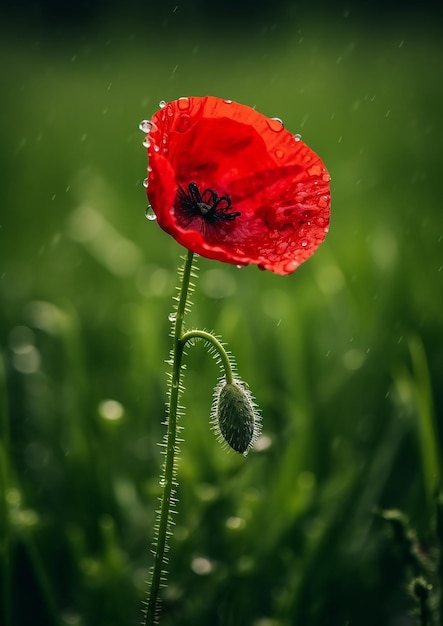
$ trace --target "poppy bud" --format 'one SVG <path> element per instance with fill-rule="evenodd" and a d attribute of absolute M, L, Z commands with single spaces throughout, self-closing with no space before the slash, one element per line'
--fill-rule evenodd
<path fill-rule="evenodd" d="M 225 442 L 235 451 L 247 455 L 248 448 L 252 447 L 259 433 L 260 425 L 260 417 L 251 394 L 239 379 L 229 384 L 223 378 L 215 389 L 212 413 L 212 422 L 215 430 L 218 434 L 220 440 Z"/>

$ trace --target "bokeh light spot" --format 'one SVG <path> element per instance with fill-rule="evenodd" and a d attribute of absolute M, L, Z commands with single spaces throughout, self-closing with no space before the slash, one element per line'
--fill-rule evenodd
<path fill-rule="evenodd" d="M 118 421 L 123 417 L 124 413 L 124 409 L 121 403 L 115 400 L 107 399 L 100 402 L 98 409 L 100 415 L 103 419 L 111 421 Z"/>

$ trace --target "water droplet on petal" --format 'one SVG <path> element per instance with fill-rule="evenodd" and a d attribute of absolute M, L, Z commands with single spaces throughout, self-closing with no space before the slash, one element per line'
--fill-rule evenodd
<path fill-rule="evenodd" d="M 301 242 L 301 246 L 303 247 L 307 247 L 308 244 L 309 243 L 305 240 Z"/>
<path fill-rule="evenodd" d="M 190 102 L 188 97 L 180 97 L 177 102 L 177 105 L 180 110 L 185 110 L 189 109 L 190 105 Z"/>
<path fill-rule="evenodd" d="M 160 147 L 156 144 L 154 146 L 154 150 L 157 154 L 160 150 Z"/>
<path fill-rule="evenodd" d="M 160 109 L 161 109 L 165 108 L 166 104 L 167 103 L 163 100 L 162 99 L 159 103 L 159 105 Z"/>
<path fill-rule="evenodd" d="M 227 104 L 231 104 L 232 102 L 232 100 L 226 99 L 224 99 L 223 102 Z"/>
<path fill-rule="evenodd" d="M 279 118 L 268 118 L 267 121 L 269 127 L 272 131 L 277 132 L 281 132 L 284 128 L 282 120 Z"/>
<path fill-rule="evenodd" d="M 328 206 L 329 202 L 329 196 L 324 195 L 319 198 L 317 204 L 320 208 L 325 208 Z"/>
<path fill-rule="evenodd" d="M 147 138 L 143 141 L 142 145 L 146 148 L 149 148 L 150 147 L 150 143 L 148 139 Z"/>
<path fill-rule="evenodd" d="M 152 122 L 148 120 L 142 120 L 139 125 L 139 129 L 143 132 L 147 134 L 150 132 L 153 127 L 154 126 Z"/>
<path fill-rule="evenodd" d="M 311 166 L 307 171 L 308 174 L 312 176 L 320 176 L 322 172 L 322 168 L 318 164 L 314 164 L 316 165 Z M 316 181 L 317 182 L 316 180 L 314 183 L 314 185 Z"/>
<path fill-rule="evenodd" d="M 174 310 L 173 312 L 172 312 L 168 315 L 168 319 L 170 322 L 174 322 L 176 320 L 177 314 Z"/>
<path fill-rule="evenodd" d="M 187 131 L 190 125 L 191 119 L 191 118 L 188 114 L 182 113 L 184 114 L 181 114 L 177 122 L 176 130 L 181 133 Z"/>
<path fill-rule="evenodd" d="M 299 135 L 298 133 L 294 135 L 294 140 L 297 142 L 301 141 L 302 137 L 300 133 Z"/>
<path fill-rule="evenodd" d="M 277 248 L 276 249 L 279 254 L 284 254 L 287 250 L 289 245 L 287 241 L 282 241 L 277 244 Z"/>
<path fill-rule="evenodd" d="M 324 173 L 326 174 L 323 174 L 322 178 L 325 182 L 329 182 L 331 179 L 330 175 L 328 173 Z"/>
<path fill-rule="evenodd" d="M 239 264 L 235 266 L 238 268 L 236 269 L 241 269 L 245 266 L 243 265 L 241 265 Z"/>
<path fill-rule="evenodd" d="M 317 216 L 314 220 L 315 225 L 320 228 L 324 228 L 328 224 L 327 220 L 323 217 L 319 216 Z"/>
<path fill-rule="evenodd" d="M 284 266 L 284 270 L 289 273 L 291 273 L 298 267 L 299 263 L 293 260 L 291 261 L 290 261 Z"/>
<path fill-rule="evenodd" d="M 275 156 L 280 159 L 284 157 L 284 151 L 280 149 L 277 149 L 275 152 Z"/>
<path fill-rule="evenodd" d="M 145 212 L 145 216 L 149 221 L 153 221 L 157 220 L 156 215 L 151 206 L 152 205 L 148 205 Z"/>
<path fill-rule="evenodd" d="M 143 185 L 146 189 L 148 186 L 148 178 L 145 178 L 143 181 Z"/>

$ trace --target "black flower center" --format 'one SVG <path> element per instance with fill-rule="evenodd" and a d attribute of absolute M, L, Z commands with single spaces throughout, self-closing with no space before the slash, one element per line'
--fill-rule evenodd
<path fill-rule="evenodd" d="M 214 224 L 220 221 L 232 221 L 242 213 L 236 211 L 232 211 L 232 204 L 231 199 L 227 196 L 219 196 L 213 189 L 205 189 L 201 194 L 196 183 L 191 181 L 186 191 L 181 185 L 178 189 L 177 196 L 180 206 L 188 218 L 201 217 L 210 224 Z"/>

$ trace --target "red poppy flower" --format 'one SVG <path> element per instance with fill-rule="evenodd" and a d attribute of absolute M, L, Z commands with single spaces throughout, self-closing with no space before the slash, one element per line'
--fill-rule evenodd
<path fill-rule="evenodd" d="M 214 97 L 185 97 L 169 103 L 162 103 L 150 121 L 143 121 L 140 127 L 147 133 L 146 142 L 149 161 L 147 184 L 148 199 L 161 227 L 186 248 L 202 256 L 238 265 L 254 264 L 280 274 L 289 274 L 311 255 L 325 238 L 329 223 L 330 192 L 329 187 L 330 176 L 321 160 L 305 143 L 285 129 L 280 120 L 268 118 L 249 107 Z"/>

